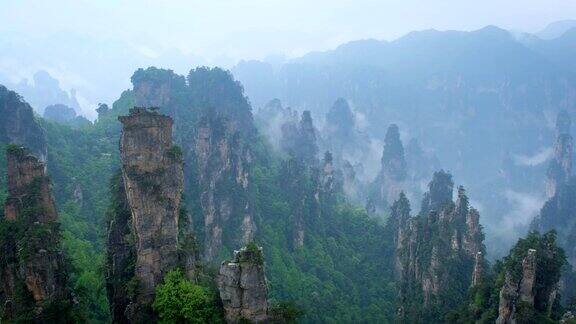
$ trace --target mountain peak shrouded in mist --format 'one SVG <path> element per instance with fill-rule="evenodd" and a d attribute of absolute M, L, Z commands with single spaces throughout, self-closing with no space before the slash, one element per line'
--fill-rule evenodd
<path fill-rule="evenodd" d="M 558 21 L 548 24 L 545 28 L 535 34 L 542 39 L 549 40 L 557 38 L 563 36 L 564 33 L 571 29 L 576 28 L 576 20 L 572 19 Z"/>

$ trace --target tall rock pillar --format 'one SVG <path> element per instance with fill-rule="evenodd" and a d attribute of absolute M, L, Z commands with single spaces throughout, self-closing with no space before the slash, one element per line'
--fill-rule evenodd
<path fill-rule="evenodd" d="M 165 274 L 178 264 L 178 222 L 183 186 L 183 170 L 180 149 L 172 144 L 172 118 L 144 108 L 133 108 L 129 115 L 118 117 L 123 126 L 120 144 L 123 180 L 128 203 L 132 217 L 132 229 L 135 239 L 136 260 L 135 273 L 139 286 L 138 304 L 148 304 L 153 301 L 155 288 L 162 280 Z"/>

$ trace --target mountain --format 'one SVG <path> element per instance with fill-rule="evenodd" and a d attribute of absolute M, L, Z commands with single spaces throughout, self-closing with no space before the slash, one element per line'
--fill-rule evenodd
<path fill-rule="evenodd" d="M 554 22 L 549 24 L 543 29 L 535 34 L 535 35 L 541 39 L 547 40 L 551 40 L 560 37 L 564 35 L 564 33 L 571 29 L 576 27 L 576 20 L 569 19 L 567 20 L 563 20 Z"/>
<path fill-rule="evenodd" d="M 329 51 L 313 53 L 294 59 L 275 69 L 266 68 L 261 61 L 258 66 L 258 80 L 266 80 L 266 86 L 280 88 L 280 94 L 275 94 L 284 104 L 293 108 L 310 110 L 313 116 L 324 116 L 337 98 L 345 98 L 364 122 L 363 130 L 371 139 L 382 141 L 385 137 L 386 128 L 381 126 L 396 123 L 408 138 L 415 137 L 423 149 L 434 153 L 441 168 L 450 169 L 456 179 L 466 186 L 475 198 L 483 214 L 482 221 L 484 225 L 494 225 L 486 232 L 489 251 L 502 256 L 514 241 L 527 230 L 531 218 L 537 213 L 544 184 L 543 170 L 548 156 L 538 159 L 529 159 L 549 150 L 554 134 L 552 125 L 555 114 L 563 108 L 572 113 L 576 106 L 576 74 L 563 59 L 556 62 L 539 47 L 552 48 L 548 41 L 539 40 L 531 45 L 523 43 L 507 31 L 493 26 L 470 32 L 429 30 L 411 33 L 394 41 L 363 40 L 351 42 Z M 245 86 L 247 95 L 255 106 L 259 107 L 272 98 L 264 98 L 258 82 L 250 76 L 245 65 L 240 73 L 239 67 L 232 70 Z M 492 245 L 496 240 L 504 245 Z"/>

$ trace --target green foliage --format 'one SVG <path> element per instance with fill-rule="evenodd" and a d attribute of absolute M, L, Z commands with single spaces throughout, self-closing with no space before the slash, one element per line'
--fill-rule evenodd
<path fill-rule="evenodd" d="M 322 214 L 318 215 L 313 207 L 314 175 L 297 164 L 287 164 L 275 159 L 263 142 L 253 141 L 255 156 L 252 168 L 255 208 L 258 214 L 259 242 L 263 247 L 269 284 L 271 301 L 290 301 L 305 313 L 300 320 L 305 323 L 326 322 L 391 322 L 393 318 L 395 297 L 392 268 L 387 265 L 392 252 L 386 246 L 384 228 L 366 215 L 363 209 L 356 209 L 342 202 L 342 197 L 338 198 L 339 203 L 321 208 Z M 294 251 L 292 243 L 293 216 L 298 208 L 302 212 L 305 223 L 305 245 Z M 305 197 L 304 203 L 297 197 Z"/>
<path fill-rule="evenodd" d="M 175 269 L 166 274 L 163 283 L 157 286 L 156 291 L 156 296 L 153 304 L 153 308 L 158 315 L 161 323 L 219 323 L 223 322 L 221 313 L 218 309 L 215 295 L 205 288 L 197 285 L 185 278 L 183 272 L 179 269 Z"/>
<path fill-rule="evenodd" d="M 560 318 L 563 312 L 558 303 L 559 296 L 553 302 L 549 299 L 551 290 L 557 287 L 563 268 L 566 264 L 566 259 L 563 250 L 556 245 L 556 232 L 552 231 L 542 235 L 537 232 L 530 232 L 525 238 L 521 238 L 511 250 L 508 256 L 496 262 L 490 274 L 483 279 L 480 284 L 470 290 L 467 304 L 451 312 L 446 318 L 448 323 L 468 323 L 472 322 L 489 323 L 494 322 L 498 315 L 499 299 L 499 293 L 503 286 L 506 273 L 510 275 L 513 283 L 519 284 L 522 276 L 522 262 L 527 255 L 529 249 L 536 250 L 536 279 L 533 291 L 534 295 L 534 306 L 521 301 L 517 302 L 517 322 L 522 323 L 552 323 Z M 548 307 L 552 307 L 552 314 L 548 314 Z M 549 306 L 550 302 L 554 304 Z"/>
<path fill-rule="evenodd" d="M 298 307 L 294 304 L 289 302 L 281 302 L 272 306 L 269 311 L 272 318 L 274 322 L 283 323 L 296 323 L 297 319 L 303 316 L 304 312 Z"/>
<path fill-rule="evenodd" d="M 183 153 L 181 148 L 177 145 L 173 145 L 167 152 L 168 156 L 177 161 L 183 162 Z"/>
<path fill-rule="evenodd" d="M 263 265 L 264 263 L 264 258 L 263 254 L 261 250 L 255 242 L 251 242 L 247 244 L 246 249 L 248 253 L 249 251 L 250 258 L 245 260 L 244 259 L 238 260 L 241 262 L 252 262 L 255 264 L 259 265 Z"/>

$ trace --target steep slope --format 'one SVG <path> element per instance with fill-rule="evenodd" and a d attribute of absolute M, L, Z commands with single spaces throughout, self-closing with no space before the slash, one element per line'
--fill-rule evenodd
<path fill-rule="evenodd" d="M 447 313 L 460 305 L 470 286 L 479 281 L 485 250 L 483 243 L 484 236 L 479 223 L 479 212 L 469 206 L 468 199 L 462 187 L 458 188 L 458 200 L 452 203 L 452 191 L 453 185 L 450 175 L 441 171 L 436 173 L 429 186 L 430 190 L 427 196 L 428 202 L 423 202 L 423 209 L 417 217 L 409 217 L 410 206 L 404 195 L 392 206 L 391 219 L 387 225 L 395 237 L 396 252 L 394 261 L 396 272 L 398 296 L 398 310 L 397 317 L 399 321 L 412 323 L 441 322 Z"/>
<path fill-rule="evenodd" d="M 170 71 L 150 68 L 146 70 L 138 70 L 132 78 L 135 102 L 139 105 L 158 107 L 174 119 L 174 127 L 175 141 L 182 146 L 184 160 L 189 161 L 184 170 L 186 181 L 185 188 L 186 194 L 194 203 L 193 208 L 198 208 L 202 211 L 203 219 L 196 218 L 200 231 L 199 236 L 204 242 L 204 258 L 211 261 L 216 261 L 238 246 L 251 240 L 256 230 L 251 209 L 253 204 L 248 197 L 250 182 L 248 181 L 250 153 L 246 145 L 255 134 L 250 107 L 242 93 L 242 87 L 231 78 L 228 73 L 220 69 L 199 68 L 191 71 L 186 80 Z M 236 231 L 241 225 L 242 231 Z"/>
<path fill-rule="evenodd" d="M 131 322 L 141 322 L 147 318 L 153 318 L 154 314 L 151 308 L 157 287 L 169 271 L 181 265 L 186 273 L 194 273 L 194 263 L 188 263 L 194 258 L 187 255 L 194 252 L 183 249 L 180 240 L 180 233 L 184 232 L 178 227 L 186 224 L 179 224 L 183 186 L 183 163 L 180 149 L 172 144 L 172 118 L 144 108 L 132 108 L 128 116 L 120 116 L 119 120 L 123 125 L 120 147 L 122 166 L 122 181 L 127 203 L 122 203 L 122 197 L 116 198 L 119 209 L 114 214 L 109 224 L 108 251 L 109 271 L 108 291 L 112 301 L 120 304 L 111 304 L 114 320 L 120 322 L 125 321 L 124 316 Z M 134 285 L 132 294 L 125 290 L 126 296 L 122 296 L 122 285 L 128 285 L 127 278 Z M 126 274 L 131 268 L 130 260 L 135 260 L 131 277 Z M 125 241 L 127 235 L 131 235 L 135 241 L 131 244 Z M 130 211 L 130 217 L 121 209 L 126 204 Z M 124 298 L 130 298 L 129 304 Z"/>
<path fill-rule="evenodd" d="M 537 196 L 538 192 L 534 190 L 527 192 L 526 188 L 533 188 L 543 180 L 541 160 L 528 160 L 521 157 L 531 157 L 548 147 L 554 133 L 548 123 L 561 108 L 573 111 L 576 89 L 574 73 L 563 65 L 555 64 L 547 56 L 520 42 L 505 30 L 490 26 L 473 32 L 441 31 L 431 30 L 411 33 L 393 42 L 370 40 L 351 42 L 331 51 L 310 54 L 288 62 L 281 69 L 273 70 L 269 76 L 281 89 L 280 99 L 289 107 L 310 109 L 314 116 L 323 116 L 337 98 L 345 97 L 356 111 L 364 116 L 367 124 L 365 128 L 370 137 L 384 139 L 386 130 L 380 125 L 397 124 L 405 132 L 418 139 L 425 150 L 434 151 L 442 167 L 449 169 L 464 183 L 483 207 L 483 222 L 503 231 L 492 230 L 487 233 L 491 241 L 503 241 L 504 245 L 490 245 L 489 250 L 502 254 L 528 226 L 526 218 L 515 217 L 515 222 L 507 225 L 503 218 L 521 212 L 514 197 Z M 252 93 L 261 94 L 258 83 L 251 80 L 245 66 L 238 79 L 247 85 L 247 94 L 257 107 L 263 105 L 252 97 Z M 511 156 L 510 171 L 503 176 L 502 164 Z"/>
<path fill-rule="evenodd" d="M 34 115 L 32 108 L 16 93 L 0 85 L 0 114 L 2 117 L 0 120 L 0 141 L 7 144 L 12 143 L 26 146 L 34 154 L 42 160 L 46 159 L 47 149 L 46 136 L 43 130 L 38 123 Z"/>
<path fill-rule="evenodd" d="M 546 232 L 552 230 L 556 230 L 558 234 L 558 245 L 564 249 L 569 261 L 572 265 L 576 265 L 576 248 L 574 247 L 573 240 L 576 236 L 576 211 L 573 206 L 573 202 L 576 197 L 576 180 L 572 173 L 573 153 L 573 139 L 570 130 L 570 117 L 566 111 L 562 111 L 557 115 L 556 129 L 557 137 L 554 146 L 554 153 L 548 167 L 546 188 L 548 199 L 532 223 L 531 228 L 541 232 Z"/>
<path fill-rule="evenodd" d="M 4 217 L 1 221 L 0 243 L 2 251 L 0 267 L 0 298 L 3 305 L 1 318 L 7 321 L 23 321 L 38 322 L 53 321 L 63 317 L 73 319 L 80 314 L 75 314 L 72 296 L 68 281 L 68 266 L 62 251 L 58 217 L 48 178 L 45 174 L 45 165 L 23 148 L 13 145 L 7 149 L 8 173 L 8 196 L 4 208 Z"/>
<path fill-rule="evenodd" d="M 453 323 L 468 323 L 472 322 L 493 323 L 555 323 L 559 321 L 564 312 L 559 302 L 560 296 L 558 289 L 562 270 L 566 263 L 566 259 L 563 250 L 557 246 L 555 233 L 551 232 L 541 235 L 536 232 L 531 232 L 525 237 L 520 239 L 505 258 L 497 262 L 488 274 L 481 279 L 479 283 L 470 290 L 468 300 L 463 300 L 463 305 L 459 310 L 451 312 L 446 318 L 446 322 Z"/>

